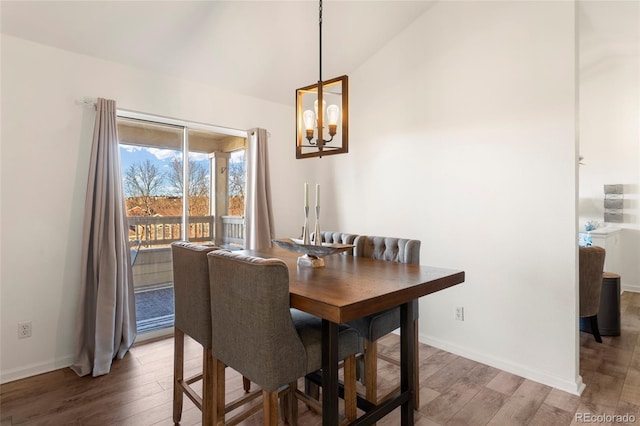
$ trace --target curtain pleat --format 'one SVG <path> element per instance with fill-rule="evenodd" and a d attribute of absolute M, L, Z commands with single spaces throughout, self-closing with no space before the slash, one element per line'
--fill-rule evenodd
<path fill-rule="evenodd" d="M 249 137 L 247 153 L 247 173 L 245 207 L 245 248 L 252 249 L 271 247 L 274 235 L 271 200 L 267 145 L 267 131 L 263 129 L 254 129 L 249 132 Z"/>
<path fill-rule="evenodd" d="M 72 369 L 80 376 L 91 374 L 97 376 L 109 373 L 113 359 L 123 357 L 131 346 L 136 336 L 135 303 L 132 270 L 131 266 L 125 202 L 122 184 L 116 121 L 116 101 L 98 98 L 88 181 L 83 232 L 82 264 L 79 306 L 76 327 L 76 349 Z"/>

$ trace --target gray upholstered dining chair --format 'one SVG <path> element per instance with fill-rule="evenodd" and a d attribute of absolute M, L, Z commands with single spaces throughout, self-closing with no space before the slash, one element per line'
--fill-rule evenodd
<path fill-rule="evenodd" d="M 580 312 L 580 316 L 589 319 L 591 330 L 597 342 L 602 343 L 602 341 L 598 326 L 597 317 L 600 307 L 600 301 L 602 285 L 604 264 L 606 252 L 604 248 L 596 246 L 579 247 L 579 297 L 580 303 L 579 308 Z"/>
<path fill-rule="evenodd" d="M 348 324 L 356 329 L 364 340 L 364 382 L 366 389 L 366 399 L 375 404 L 387 398 L 390 394 L 379 398 L 377 394 L 377 358 L 396 365 L 400 365 L 399 361 L 378 352 L 377 347 L 377 340 L 400 327 L 400 308 L 396 307 L 371 315 L 351 321 Z M 417 240 L 375 236 L 358 236 L 355 241 L 355 256 L 387 261 L 411 264 L 420 264 L 420 248 L 421 242 Z M 416 387 L 419 385 L 419 379 L 418 319 L 419 313 L 417 300 L 413 300 L 414 339 L 415 357 L 416 361 L 415 378 Z M 419 409 L 419 393 L 418 388 L 415 394 L 415 409 Z M 395 388 L 391 393 L 397 392 Z"/>
<path fill-rule="evenodd" d="M 208 253 L 210 276 L 213 354 L 218 365 L 225 364 L 247 377 L 263 389 L 264 424 L 275 425 L 278 418 L 277 411 L 278 391 L 288 385 L 291 391 L 285 392 L 289 409 L 288 417 L 295 423 L 297 419 L 297 402 L 294 396 L 303 394 L 297 391 L 297 379 L 321 369 L 321 354 L 322 330 L 320 318 L 290 308 L 288 267 L 281 259 L 265 259 L 221 250 Z M 345 401 L 346 417 L 349 422 L 356 418 L 356 390 L 355 355 L 359 350 L 359 337 L 357 331 L 343 324 L 339 329 L 338 357 L 345 360 Z M 218 406 L 224 405 L 224 369 L 219 368 L 217 378 Z"/>
<path fill-rule="evenodd" d="M 207 253 L 219 249 L 218 247 L 197 245 L 187 242 L 174 242 L 171 247 L 173 268 L 175 316 L 174 347 L 173 416 L 174 423 L 179 423 L 182 414 L 183 396 L 186 394 L 202 412 L 202 425 L 212 425 L 214 419 L 213 390 L 214 382 L 212 378 L 214 364 L 211 352 L 212 343 L 211 336 L 211 316 L 210 305 L 209 272 Z M 203 346 L 203 372 L 193 377 L 184 378 L 184 345 L 185 333 Z M 259 390 L 242 396 L 236 403 L 241 404 L 260 396 Z M 190 385 L 202 379 L 202 398 L 197 394 Z M 246 392 L 250 392 L 250 381 L 243 377 L 243 385 Z"/>

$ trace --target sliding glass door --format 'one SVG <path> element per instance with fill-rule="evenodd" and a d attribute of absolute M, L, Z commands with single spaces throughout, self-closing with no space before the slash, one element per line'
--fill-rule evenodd
<path fill-rule="evenodd" d="M 182 240 L 220 245 L 224 244 L 224 217 L 229 214 L 230 195 L 228 187 L 231 152 L 244 149 L 245 138 L 221 134 L 208 130 L 190 128 L 185 125 L 121 116 L 118 121 L 122 173 L 126 202 L 134 279 L 138 333 L 142 334 L 172 327 L 174 322 L 173 277 L 170 246 L 172 242 Z M 239 239 L 235 244 L 243 246 Z"/>

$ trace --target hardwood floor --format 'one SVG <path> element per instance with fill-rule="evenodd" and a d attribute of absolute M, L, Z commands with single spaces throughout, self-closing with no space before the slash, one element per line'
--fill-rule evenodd
<path fill-rule="evenodd" d="M 618 337 L 603 336 L 603 344 L 596 343 L 590 334 L 581 333 L 581 374 L 587 386 L 583 395 L 579 397 L 425 345 L 420 348 L 420 378 L 421 406 L 416 414 L 416 425 L 495 425 L 499 426 L 522 425 L 568 425 L 593 422 L 595 416 L 604 415 L 609 417 L 595 424 L 630 424 L 640 420 L 640 347 L 637 343 L 640 335 L 640 294 L 627 292 L 622 295 L 622 335 Z M 125 359 L 114 362 L 111 374 L 96 378 L 78 377 L 68 368 L 13 382 L 0 386 L 0 426 L 21 425 L 126 425 L 135 426 L 172 424 L 172 382 L 173 338 L 135 345 Z M 201 349 L 197 343 L 188 340 L 185 354 L 185 374 L 193 374 L 201 367 Z M 398 383 L 398 367 L 380 361 L 380 394 Z M 200 413 L 186 397 L 181 425 L 200 425 Z M 228 400 L 242 392 L 242 381 L 238 374 L 227 371 Z M 380 340 L 379 351 L 397 356 L 399 352 L 399 338 L 393 335 Z M 321 425 L 320 416 L 308 410 L 300 403 L 299 425 Z M 378 424 L 384 426 L 399 425 L 399 414 L 398 409 Z M 261 411 L 242 424 L 249 426 L 261 424 L 262 416 Z M 623 418 L 615 419 L 614 415 L 635 416 L 625 423 Z"/>

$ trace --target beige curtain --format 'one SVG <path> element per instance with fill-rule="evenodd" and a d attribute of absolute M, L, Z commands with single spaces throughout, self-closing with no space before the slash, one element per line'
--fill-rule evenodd
<path fill-rule="evenodd" d="M 116 119 L 116 101 L 98 98 L 86 199 L 83 237 L 81 282 L 78 315 L 76 325 L 76 349 L 72 369 L 80 376 L 91 374 L 97 376 L 109 373 L 114 357 L 123 358 L 136 337 L 135 304 L 128 238 L 128 230 L 121 174 Z"/>
<path fill-rule="evenodd" d="M 252 249 L 271 247 L 274 236 L 270 188 L 267 146 L 267 131 L 263 129 L 254 129 L 249 132 L 247 155 L 247 173 L 245 207 L 245 248 Z"/>

